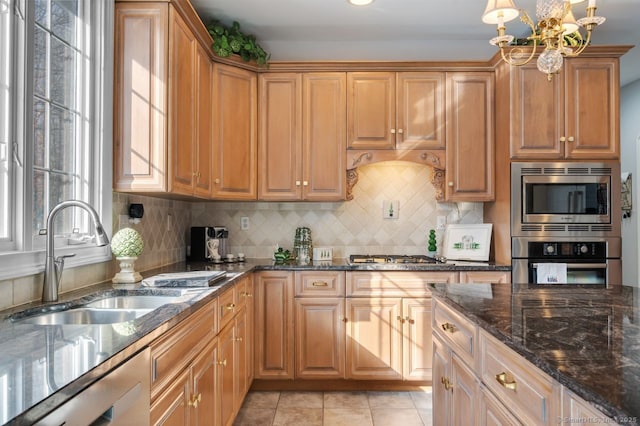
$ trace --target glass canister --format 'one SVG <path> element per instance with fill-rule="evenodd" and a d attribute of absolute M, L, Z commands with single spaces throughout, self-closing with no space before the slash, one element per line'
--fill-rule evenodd
<path fill-rule="evenodd" d="M 294 251 L 296 258 L 297 264 L 308 264 L 312 259 L 312 241 L 311 232 L 310 228 L 306 227 L 300 227 L 296 229 L 294 241 Z"/>

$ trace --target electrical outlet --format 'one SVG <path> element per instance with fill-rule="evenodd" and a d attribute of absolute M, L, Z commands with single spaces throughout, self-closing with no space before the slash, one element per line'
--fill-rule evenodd
<path fill-rule="evenodd" d="M 383 200 L 383 219 L 399 219 L 399 200 Z"/>
<path fill-rule="evenodd" d="M 241 217 L 240 222 L 241 230 L 249 230 L 250 225 L 248 217 Z"/>
<path fill-rule="evenodd" d="M 447 217 L 445 216 L 437 216 L 437 223 L 436 228 L 440 230 L 445 229 L 447 221 Z"/>

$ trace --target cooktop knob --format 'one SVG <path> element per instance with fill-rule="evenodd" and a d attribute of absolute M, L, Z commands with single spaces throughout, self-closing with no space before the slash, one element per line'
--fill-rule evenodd
<path fill-rule="evenodd" d="M 546 246 L 546 249 L 547 253 L 552 254 L 555 252 L 555 247 L 551 244 L 550 244 Z"/>
<path fill-rule="evenodd" d="M 584 254 L 588 253 L 589 249 L 589 248 L 586 244 L 582 244 L 580 247 L 580 252 Z"/>

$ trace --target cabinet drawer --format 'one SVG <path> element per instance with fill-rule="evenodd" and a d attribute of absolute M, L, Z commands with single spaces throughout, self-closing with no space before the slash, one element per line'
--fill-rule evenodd
<path fill-rule="evenodd" d="M 235 286 L 228 289 L 218 297 L 218 313 L 217 317 L 219 330 L 222 330 L 228 322 L 232 319 L 235 314 L 237 310 L 237 303 L 235 290 Z"/>
<path fill-rule="evenodd" d="M 305 271 L 301 272 L 295 272 L 295 297 L 307 297 L 311 296 L 328 297 L 334 296 L 337 297 L 344 297 L 345 293 L 345 273 L 341 271 Z"/>
<path fill-rule="evenodd" d="M 476 326 L 434 298 L 433 311 L 433 328 L 452 349 L 470 366 L 475 368 L 475 364 L 474 359 L 477 352 L 477 330 Z"/>
<path fill-rule="evenodd" d="M 383 296 L 396 297 L 422 297 L 431 295 L 428 285 L 432 283 L 446 283 L 457 282 L 458 278 L 458 272 L 410 272 L 369 271 L 365 272 L 347 272 L 346 291 L 347 297 L 379 297 Z"/>
<path fill-rule="evenodd" d="M 172 381 L 202 348 L 215 337 L 214 328 L 214 313 L 218 302 L 214 300 L 185 320 L 172 330 L 159 338 L 151 344 L 151 365 L 152 401 L 162 388 Z"/>
<path fill-rule="evenodd" d="M 560 400 L 560 386 L 549 377 L 496 339 L 482 331 L 480 335 L 480 369 L 482 381 L 498 398 L 506 406 L 510 408 L 519 420 L 526 424 L 551 425 L 556 419 L 553 413 L 557 413 L 557 408 L 555 402 Z"/>

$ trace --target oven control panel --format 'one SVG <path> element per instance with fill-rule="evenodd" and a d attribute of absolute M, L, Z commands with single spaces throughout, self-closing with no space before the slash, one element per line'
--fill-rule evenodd
<path fill-rule="evenodd" d="M 559 259 L 592 258 L 606 258 L 606 242 L 561 242 L 553 241 L 541 242 L 537 241 L 535 242 L 529 242 L 528 252 L 528 257 L 533 258 L 555 258 Z"/>

